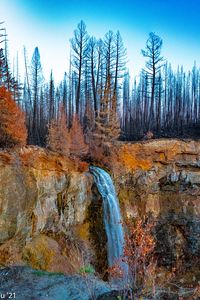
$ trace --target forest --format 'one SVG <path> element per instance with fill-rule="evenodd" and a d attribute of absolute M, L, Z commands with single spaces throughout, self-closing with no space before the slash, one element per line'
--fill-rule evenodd
<path fill-rule="evenodd" d="M 82 135 L 82 142 L 88 144 L 93 141 L 98 144 L 117 140 L 130 141 L 162 137 L 198 137 L 200 125 L 200 71 L 195 62 L 191 70 L 186 73 L 181 65 L 174 71 L 166 58 L 162 56 L 162 50 L 163 42 L 161 37 L 151 32 L 140 54 L 145 57 L 146 63 L 140 73 L 140 77 L 131 81 L 132 70 L 127 69 L 127 58 L 126 49 L 119 31 L 115 32 L 108 31 L 102 39 L 98 39 L 88 34 L 85 23 L 81 21 L 77 26 L 70 41 L 71 46 L 69 70 L 63 75 L 63 81 L 56 85 L 54 81 L 53 71 L 52 70 L 47 83 L 42 73 L 42 61 L 38 47 L 35 48 L 31 59 L 28 58 L 26 48 L 24 47 L 24 59 L 25 75 L 23 80 L 19 73 L 18 58 L 12 72 L 10 67 L 8 51 L 9 45 L 4 22 L 0 22 L 0 77 L 1 97 L 10 92 L 10 105 L 5 106 L 1 100 L 1 139 L 0 146 L 12 144 L 3 132 L 2 126 L 8 122 L 12 123 L 24 118 L 27 132 L 23 134 L 21 125 L 13 126 L 13 131 L 20 130 L 24 140 L 27 134 L 27 143 L 42 146 L 48 146 L 53 149 L 67 152 L 69 146 L 67 142 L 70 136 L 79 140 Z M 8 109 L 8 116 L 3 125 L 2 108 Z M 9 113 L 9 109 L 19 111 L 15 121 Z"/>
<path fill-rule="evenodd" d="M 56 33 L 64 27 L 67 12 L 79 21 L 78 8 L 70 1 L 24 1 L 24 5 L 15 7 L 11 1 L 7 1 L 5 7 L 9 7 L 6 22 L 0 20 L 0 211 L 0 299 L 6 298 L 12 290 L 11 298 L 30 299 L 85 300 L 194 299 L 200 299 L 200 111 L 200 68 L 195 61 L 190 70 L 185 69 L 192 56 L 189 45 L 185 50 L 186 61 L 175 69 L 164 55 L 165 40 L 155 32 L 147 33 L 150 27 L 145 16 L 149 1 L 139 9 L 141 26 L 147 34 L 142 49 L 137 49 L 145 63 L 137 76 L 134 69 L 129 69 L 129 60 L 135 61 L 130 56 L 120 32 L 110 30 L 100 39 L 90 35 L 85 23 L 81 20 L 70 36 L 66 36 L 70 43 L 66 51 L 66 61 L 58 56 L 60 52 L 54 53 L 51 41 L 55 42 L 58 50 L 64 38 L 62 32 L 59 44 L 49 28 L 56 28 Z M 137 5 L 128 1 L 120 6 L 115 17 L 113 7 L 114 22 L 119 13 L 125 27 L 133 29 L 134 12 L 137 16 Z M 15 48 L 16 58 L 9 54 L 9 33 L 7 25 L 11 26 L 10 35 L 15 34 L 15 24 L 19 33 L 25 31 L 22 42 L 27 41 L 22 52 Z M 57 64 L 60 59 L 67 72 L 61 71 L 61 82 L 56 81 L 56 65 L 51 69 L 54 59 L 41 56 L 43 44 L 45 40 L 44 51 L 51 51 Z M 172 9 L 167 2 L 169 17 L 168 29 L 173 42 L 176 32 L 171 21 Z M 25 12 L 23 27 L 10 20 L 13 11 L 20 16 Z M 51 72 L 45 78 L 45 58 Z M 30 43 L 34 40 L 33 55 L 28 54 Z M 34 28 L 38 38 L 26 36 Z M 124 32 L 130 40 L 135 37 L 128 30 Z M 83 0 L 85 16 L 89 14 L 86 4 Z M 183 31 L 185 42 L 190 43 L 187 34 Z M 176 63 L 180 53 L 173 52 Z M 95 20 L 94 24 L 96 36 L 99 31 Z M 153 28 L 155 18 L 149 14 Z M 37 31 L 46 23 L 45 31 Z M 159 12 L 157 23 L 164 16 Z M 99 24 L 103 27 L 102 11 Z M 56 10 L 58 19 L 52 19 Z M 109 14 L 108 25 L 113 24 Z M 72 29 L 77 25 L 70 20 Z M 131 22 L 127 22 L 130 10 Z M 107 10 L 110 4 L 106 1 L 105 6 Z M 90 8 L 97 5 L 95 0 Z M 125 8 L 125 15 L 120 11 Z M 94 14 L 91 10 L 91 20 Z"/>

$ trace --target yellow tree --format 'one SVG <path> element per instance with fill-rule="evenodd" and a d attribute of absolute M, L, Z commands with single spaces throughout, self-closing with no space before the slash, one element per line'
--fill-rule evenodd
<path fill-rule="evenodd" d="M 104 97 L 101 100 L 101 107 L 100 112 L 99 112 L 95 122 L 95 129 L 93 133 L 93 139 L 96 146 L 109 146 L 111 142 L 112 143 L 117 140 L 120 134 L 120 127 L 119 116 L 118 118 L 116 103 L 112 108 L 108 100 L 108 95 L 110 92 L 109 88 L 107 88 L 104 93 Z"/>

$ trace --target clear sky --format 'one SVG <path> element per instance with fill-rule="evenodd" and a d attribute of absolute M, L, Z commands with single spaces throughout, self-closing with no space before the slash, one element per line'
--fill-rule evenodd
<path fill-rule="evenodd" d="M 68 71 L 70 40 L 72 38 L 74 30 L 81 19 L 86 23 L 88 33 L 97 37 L 103 37 L 105 33 L 109 30 L 117 31 L 119 29 L 128 51 L 128 65 L 131 74 L 137 75 L 140 69 L 144 66 L 144 59 L 141 54 L 141 49 L 145 47 L 145 43 L 149 33 L 152 31 L 159 35 L 163 40 L 163 56 L 176 68 L 178 64 L 183 65 L 186 70 L 191 69 L 195 60 L 200 67 L 200 0 L 95 0 L 91 1 L 87 0 L 8 0 L 0 0 L 0 20 L 5 21 L 9 40 L 9 51 L 11 64 L 15 55 L 19 51 L 20 71 L 23 78 L 23 63 L 22 61 L 23 45 L 26 46 L 29 59 L 31 59 L 34 48 L 38 45 L 40 53 L 44 76 L 48 79 L 52 68 L 56 82 L 63 79 L 64 71 Z"/>

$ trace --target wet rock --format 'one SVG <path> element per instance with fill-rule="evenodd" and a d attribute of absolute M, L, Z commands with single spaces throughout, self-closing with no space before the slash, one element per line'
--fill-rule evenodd
<path fill-rule="evenodd" d="M 92 276 L 88 276 L 86 277 L 77 275 L 75 276 L 65 276 L 61 274 L 55 273 L 51 273 L 40 271 L 35 270 L 25 267 L 14 267 L 10 268 L 7 268 L 0 270 L 0 293 L 7 296 L 6 300 L 10 294 L 15 295 L 15 299 L 26 300 L 28 299 L 33 300 L 44 299 L 55 300 L 87 300 L 96 298 L 102 294 L 111 291 L 110 286 L 104 282 Z"/>

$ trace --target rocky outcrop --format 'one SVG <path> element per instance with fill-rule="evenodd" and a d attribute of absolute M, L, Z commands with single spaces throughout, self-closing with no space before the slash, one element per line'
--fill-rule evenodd
<path fill-rule="evenodd" d="M 125 204 L 124 207 L 126 215 L 133 215 L 146 214 L 150 212 L 155 216 L 162 215 L 172 209 L 178 212 L 189 213 L 199 217 L 200 213 L 200 204 L 199 200 L 200 192 L 200 142 L 192 141 L 168 140 L 157 140 L 144 143 L 121 145 L 118 156 L 118 163 L 113 171 L 121 202 Z"/>
<path fill-rule="evenodd" d="M 35 268 L 52 271 L 71 273 L 80 269 L 80 257 L 84 257 L 84 261 L 89 261 L 93 252 L 97 252 L 93 264 L 100 273 L 106 266 L 106 238 L 103 224 L 101 198 L 93 183 L 93 179 L 88 170 L 87 163 L 78 163 L 68 158 L 37 147 L 26 147 L 14 152 L 0 152 L 0 262 L 1 266 L 17 264 L 27 264 Z M 147 215 L 154 218 L 158 221 L 156 227 L 156 255 L 160 268 L 185 268 L 191 273 L 186 282 L 200 281 L 199 267 L 200 263 L 200 142 L 196 141 L 164 140 L 153 140 L 140 143 L 120 143 L 96 164 L 109 169 L 113 178 L 118 194 L 124 218 L 136 217 Z"/>
<path fill-rule="evenodd" d="M 91 201 L 92 194 L 91 192 L 92 178 L 87 169 L 87 164 L 84 165 L 85 171 L 79 171 L 79 166 L 74 162 L 68 158 L 36 147 L 27 147 L 12 153 L 6 152 L 0 152 L 0 182 L 1 182 L 0 195 L 0 265 L 19 264 L 27 263 L 34 267 L 44 269 L 51 271 L 64 271 L 66 264 L 66 256 L 63 251 L 68 252 L 60 241 L 64 238 L 67 239 L 72 231 L 78 226 L 83 224 L 86 218 L 87 209 Z"/>
<path fill-rule="evenodd" d="M 32 300 L 44 299 L 55 300 L 88 300 L 97 299 L 101 295 L 110 291 L 111 291 L 111 287 L 104 282 L 92 276 L 86 276 L 84 277 L 79 275 L 73 276 L 65 276 L 61 274 L 51 273 L 33 270 L 29 268 L 25 267 L 14 267 L 10 268 L 6 268 L 0 271 L 0 292 L 1 298 L 9 299 L 7 297 L 23 300 L 29 299 Z"/>
<path fill-rule="evenodd" d="M 134 218 L 148 216 L 157 220 L 156 230 L 156 257 L 159 265 L 169 269 L 174 268 L 182 272 L 188 272 L 189 276 L 179 279 L 184 281 L 197 282 L 200 280 L 200 274 L 199 270 L 200 264 L 200 161 L 200 142 L 196 141 L 164 140 L 153 140 L 142 143 L 128 144 L 121 145 L 118 154 L 118 162 L 113 169 L 113 175 L 118 192 L 118 194 L 125 218 Z"/>

